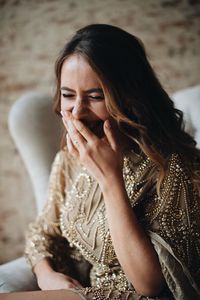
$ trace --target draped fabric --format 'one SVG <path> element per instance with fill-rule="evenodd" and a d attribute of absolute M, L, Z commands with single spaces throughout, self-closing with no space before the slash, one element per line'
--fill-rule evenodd
<path fill-rule="evenodd" d="M 109 231 L 103 195 L 98 184 L 85 168 L 70 155 L 65 147 L 57 153 L 53 163 L 49 181 L 49 185 L 46 204 L 42 212 L 33 223 L 31 223 L 27 232 L 25 255 L 32 267 L 44 257 L 49 257 L 54 269 L 69 275 L 79 280 L 85 288 L 75 290 L 84 299 L 151 299 L 137 295 L 132 284 L 128 280 L 117 259 Z M 124 156 L 123 174 L 126 190 L 132 207 L 139 221 L 148 235 L 158 255 L 164 277 L 166 281 L 166 287 L 163 292 L 154 299 L 200 299 L 200 199 L 184 166 L 178 154 L 172 154 L 168 163 L 168 172 L 162 184 L 159 197 L 156 191 L 156 184 L 158 173 L 155 163 L 146 157 L 139 156 L 131 152 Z"/>

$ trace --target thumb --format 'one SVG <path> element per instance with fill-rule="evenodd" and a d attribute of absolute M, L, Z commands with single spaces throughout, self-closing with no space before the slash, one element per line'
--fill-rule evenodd
<path fill-rule="evenodd" d="M 107 139 L 112 149 L 115 151 L 117 150 L 117 147 L 114 135 L 114 131 L 112 129 L 110 121 L 107 119 L 104 123 L 104 131 Z"/>

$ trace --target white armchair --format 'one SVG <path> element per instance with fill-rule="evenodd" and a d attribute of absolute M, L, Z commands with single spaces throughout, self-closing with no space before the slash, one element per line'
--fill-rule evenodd
<path fill-rule="evenodd" d="M 194 137 L 197 143 L 197 147 L 200 148 L 200 85 L 196 85 L 198 86 L 191 87 L 177 92 L 172 95 L 172 98 L 174 102 L 176 107 L 184 112 L 185 130 L 189 133 Z"/>
<path fill-rule="evenodd" d="M 45 199 L 51 165 L 54 157 L 60 146 L 61 132 L 60 123 L 57 116 L 52 112 L 52 97 L 40 93 L 34 92 L 30 92 L 25 94 L 16 101 L 10 110 L 8 122 L 11 135 L 25 164 L 27 170 L 30 176 L 35 196 L 37 212 L 39 213 L 43 206 Z M 26 262 L 24 257 L 21 257 L 13 261 L 0 266 L 0 292 L 13 291 L 25 291 L 38 289 L 35 277 Z"/>
<path fill-rule="evenodd" d="M 59 121 L 52 112 L 52 99 L 48 96 L 39 93 L 31 92 L 23 96 L 16 101 L 11 110 L 9 116 L 9 126 L 11 134 L 23 159 L 31 179 L 32 184 L 34 189 L 38 212 L 40 211 L 45 200 L 47 186 L 50 169 L 52 161 L 59 147 L 61 135 L 61 130 Z M 0 266 L 0 292 L 11 291 L 36 290 L 38 287 L 35 278 L 25 260 L 22 256 L 21 258 Z M 200 86 L 196 86 L 175 93 L 172 97 L 177 108 L 184 111 L 185 114 L 186 130 L 192 134 L 195 138 L 199 148 L 200 146 Z"/>

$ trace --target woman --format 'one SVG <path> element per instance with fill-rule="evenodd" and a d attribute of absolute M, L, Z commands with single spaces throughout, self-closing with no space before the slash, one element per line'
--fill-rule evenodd
<path fill-rule="evenodd" d="M 183 130 L 182 113 L 176 109 L 156 77 L 147 59 L 142 43 L 134 36 L 114 26 L 101 24 L 93 24 L 80 29 L 65 46 L 56 63 L 57 87 L 54 106 L 56 113 L 61 116 L 65 130 L 63 144 L 53 163 L 49 184 L 49 194 L 45 208 L 35 222 L 31 224 L 27 235 L 26 254 L 36 276 L 41 290 L 63 290 L 63 299 L 145 299 L 149 297 L 155 299 L 200 299 L 200 203 L 199 173 L 200 153 L 195 147 L 195 141 Z"/>

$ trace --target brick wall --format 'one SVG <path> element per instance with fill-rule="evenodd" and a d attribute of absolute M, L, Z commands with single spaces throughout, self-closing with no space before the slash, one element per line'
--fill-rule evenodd
<path fill-rule="evenodd" d="M 169 93 L 190 86 L 199 84 L 200 57 L 199 53 L 200 45 L 200 1 L 162 0 L 150 0 L 146 1 L 130 0 L 119 1 L 115 0 L 75 0 L 35 1 L 6 0 L 0 2 L 0 113 L 0 135 L 1 139 L 0 146 L 1 173 L 0 190 L 0 263 L 5 262 L 22 254 L 24 239 L 24 231 L 27 225 L 35 216 L 35 209 L 33 191 L 27 174 L 17 150 L 9 134 L 7 122 L 9 110 L 18 97 L 28 90 L 35 90 L 47 92 L 51 94 L 54 86 L 53 65 L 57 55 L 66 40 L 72 35 L 74 31 L 90 23 L 107 23 L 119 26 L 140 37 L 144 42 L 152 64 L 155 68 L 163 84 Z"/>

